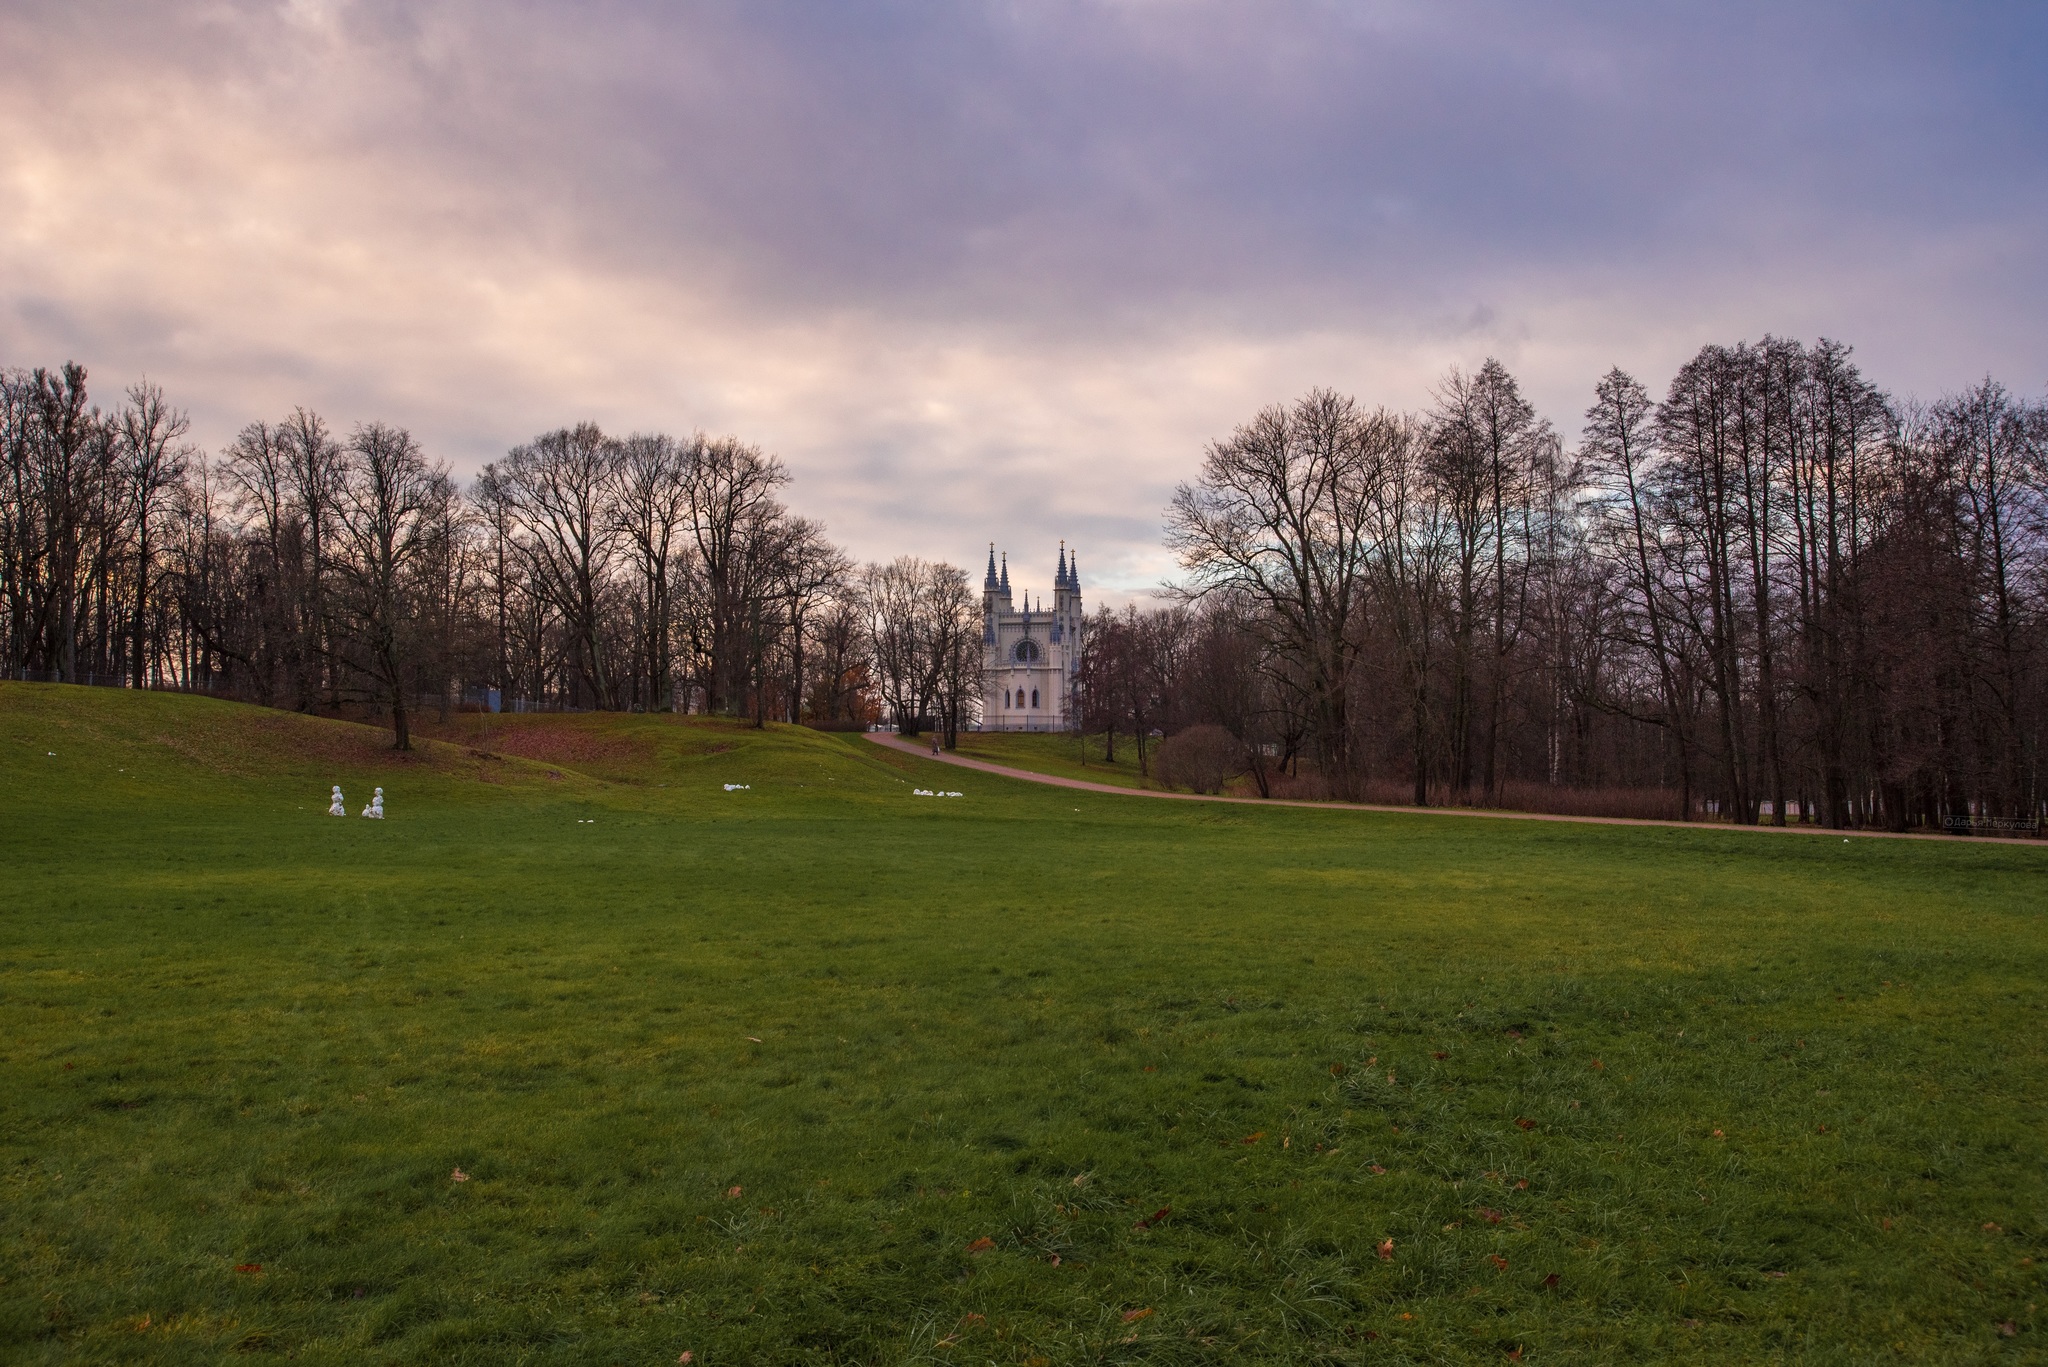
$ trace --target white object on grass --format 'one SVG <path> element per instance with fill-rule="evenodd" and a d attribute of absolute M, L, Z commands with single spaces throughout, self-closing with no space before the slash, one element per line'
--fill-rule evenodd
<path fill-rule="evenodd" d="M 380 820 L 384 818 L 384 800 L 382 787 L 377 787 L 375 791 L 371 804 L 363 809 L 362 816 L 366 818 Z"/>
<path fill-rule="evenodd" d="M 749 790 L 751 785 L 728 783 L 724 785 L 724 790 L 728 792 L 742 790 Z"/>
<path fill-rule="evenodd" d="M 346 807 L 343 792 L 340 786 L 335 785 L 332 790 L 329 814 L 333 816 L 346 816 Z"/>

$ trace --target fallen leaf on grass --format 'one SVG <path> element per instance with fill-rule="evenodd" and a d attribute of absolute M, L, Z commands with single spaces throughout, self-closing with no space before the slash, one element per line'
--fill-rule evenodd
<path fill-rule="evenodd" d="M 1604 1070 L 1605 1066 L 1601 1060 L 1597 1058 L 1591 1061 L 1591 1067 L 1596 1070 Z"/>
<path fill-rule="evenodd" d="M 1155 1311 L 1150 1307 L 1125 1311 L 1122 1316 L 1122 1322 L 1129 1323 L 1151 1316 Z"/>
<path fill-rule="evenodd" d="M 1548 1290 L 1556 1290 L 1560 1281 L 1559 1275 L 1553 1272 L 1549 1274 L 1544 1278 L 1543 1283 L 1544 1288 Z"/>
<path fill-rule="evenodd" d="M 235 1272 L 243 1274 L 260 1274 L 263 1270 L 263 1265 L 259 1263 L 245 1263 L 234 1266 Z"/>
<path fill-rule="evenodd" d="M 1523 1349 L 1519 1346 L 1512 1349 L 1507 1350 L 1505 1355 L 1509 1361 L 1521 1361 L 1523 1356 Z"/>
<path fill-rule="evenodd" d="M 1133 1229 L 1148 1229 L 1160 1223 L 1170 1215 L 1172 1207 L 1162 1207 L 1147 1218 L 1142 1218 L 1135 1223 Z"/>
<path fill-rule="evenodd" d="M 1265 1132 L 1256 1132 L 1244 1138 L 1240 1143 L 1247 1146 L 1256 1144 L 1262 1140 L 1265 1136 Z"/>
<path fill-rule="evenodd" d="M 1501 1213 L 1489 1208 L 1480 1208 L 1478 1214 L 1490 1224 L 1498 1225 L 1503 1218 Z"/>
<path fill-rule="evenodd" d="M 1374 1164 L 1370 1166 L 1370 1171 L 1376 1175 L 1383 1175 L 1386 1170 L 1381 1165 Z"/>
<path fill-rule="evenodd" d="M 1519 1190 L 1526 1190 L 1529 1186 L 1527 1179 L 1520 1179 L 1514 1185 L 1514 1189 Z"/>
<path fill-rule="evenodd" d="M 1987 1232 L 2002 1232 L 2001 1226 L 1995 1222 L 1988 1221 L 1983 1223 L 1982 1229 Z"/>
<path fill-rule="evenodd" d="M 1394 1254 L 1394 1239 L 1390 1236 L 1376 1246 L 1376 1251 L 1379 1258 L 1384 1261 L 1391 1261 Z"/>
<path fill-rule="evenodd" d="M 736 1184 L 728 1189 L 726 1193 L 726 1199 L 737 1199 L 742 1195 L 743 1187 Z"/>
<path fill-rule="evenodd" d="M 677 1360 L 678 1364 L 689 1364 L 694 1362 L 694 1353 L 688 1350 L 684 1350 L 679 1356 Z"/>
<path fill-rule="evenodd" d="M 2014 1321 L 2008 1320 L 1999 1323 L 1997 1327 L 1999 1334 L 2003 1337 L 2016 1337 L 2017 1330 Z"/>
<path fill-rule="evenodd" d="M 962 1320 L 962 1324 L 976 1324 L 985 1322 L 985 1316 L 977 1312 L 969 1312 Z"/>
<path fill-rule="evenodd" d="M 451 1173 L 451 1180 L 455 1182 L 465 1182 L 470 1180 L 469 1175 L 464 1172 L 457 1166 Z"/>
<path fill-rule="evenodd" d="M 1077 1188 L 1085 1186 L 1089 1178 L 1089 1173 L 1082 1173 L 1077 1175 L 1071 1180 L 1071 1185 Z"/>
<path fill-rule="evenodd" d="M 1341 1076 L 1345 1073 L 1346 1069 L 1345 1065 L 1341 1063 L 1333 1063 L 1330 1067 L 1330 1072 L 1332 1076 Z"/>
<path fill-rule="evenodd" d="M 749 1036 L 742 1037 L 749 1042 L 751 1042 L 759 1044 L 764 1042 L 761 1038 Z"/>
<path fill-rule="evenodd" d="M 1525 1131 L 1533 1130 L 1537 1124 L 1534 1120 L 1526 1118 L 1518 1118 L 1514 1121 L 1517 1127 Z"/>
<path fill-rule="evenodd" d="M 991 1237 L 983 1236 L 975 1240 L 968 1245 L 966 1251 L 971 1255 L 981 1253 L 993 1249 L 996 1245 Z"/>
<path fill-rule="evenodd" d="M 1442 1051 L 1436 1051 L 1432 1053 L 1432 1058 L 1439 1061 L 1447 1059 L 1449 1056 L 1448 1052 Z"/>
<path fill-rule="evenodd" d="M 1712 1138 L 1719 1140 L 1726 1138 L 1723 1131 L 1719 1129 L 1715 1129 L 1712 1133 Z"/>
<path fill-rule="evenodd" d="M 1490 1262 L 1494 1265 L 1497 1270 L 1504 1271 L 1509 1267 L 1508 1260 L 1499 1255 L 1490 1255 Z"/>

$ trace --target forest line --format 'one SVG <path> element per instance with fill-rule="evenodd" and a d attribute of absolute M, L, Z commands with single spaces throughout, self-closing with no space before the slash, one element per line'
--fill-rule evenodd
<path fill-rule="evenodd" d="M 2048 407 L 1987 380 L 1929 405 L 1891 398 L 1861 374 L 1845 345 L 1772 339 L 1700 349 L 1658 396 L 1620 368 L 1599 379 L 1570 437 L 1539 416 L 1499 361 L 1445 377 L 1425 412 L 1393 412 L 1326 389 L 1262 411 L 1211 445 L 1165 511 L 1165 534 L 1185 573 L 1162 606 L 1092 616 L 1073 704 L 1084 729 L 1148 744 L 1201 728 L 1209 765 L 1248 774 L 1257 791 L 1530 806 L 1532 790 L 1660 792 L 1681 816 L 1927 829 L 1964 819 L 2039 820 L 2048 620 Z M 951 740 L 980 717 L 985 607 L 958 566 L 912 556 L 862 566 L 787 503 L 788 470 L 739 437 L 608 434 L 587 423 L 542 433 L 462 485 L 405 430 L 369 421 L 342 435 L 307 410 L 248 425 L 217 455 L 192 448 L 185 418 L 154 385 L 136 384 L 102 411 L 78 365 L 0 374 L 0 608 L 9 676 L 193 687 L 298 710 L 375 709 L 406 745 L 411 715 L 498 699 L 509 705 L 688 710 L 783 721 L 929 720 Z"/>

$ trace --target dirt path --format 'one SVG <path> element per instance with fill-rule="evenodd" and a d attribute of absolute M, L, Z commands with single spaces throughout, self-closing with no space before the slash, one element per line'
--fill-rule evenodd
<path fill-rule="evenodd" d="M 1741 826 L 1664 820 L 1561 815 L 1472 808 L 1437 808 L 1216 796 L 1131 788 L 1050 775 L 999 765 L 954 754 L 932 754 L 928 743 L 916 743 L 886 732 L 866 732 L 867 740 L 909 755 L 995 775 L 1069 789 L 1116 795 L 1169 800 L 1387 813 L 1417 816 L 1448 816 L 1588 824 L 1665 827 L 1700 830 L 1806 836 L 1943 841 L 1961 841 L 2042 847 L 2042 841 L 2013 837 L 1978 836 L 1960 837 L 1936 833 L 1833 830 L 1810 826 Z"/>

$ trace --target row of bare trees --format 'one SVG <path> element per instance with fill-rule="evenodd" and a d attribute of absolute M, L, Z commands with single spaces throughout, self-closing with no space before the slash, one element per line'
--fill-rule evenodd
<path fill-rule="evenodd" d="M 1330 792 L 1357 797 L 1398 784 L 1416 802 L 1504 803 L 1525 787 L 1668 789 L 1678 813 L 1905 828 L 1959 816 L 2033 818 L 2043 811 L 2040 746 L 2048 714 L 2048 412 L 1990 381 L 1926 407 L 1892 401 L 1861 375 L 1844 345 L 1772 339 L 1703 349 L 1675 375 L 1661 401 L 1619 368 L 1600 380 L 1575 443 L 1540 418 L 1498 361 L 1445 379 L 1428 414 L 1390 413 L 1325 390 L 1265 411 L 1207 450 L 1199 479 L 1179 487 L 1168 513 L 1168 541 L 1189 573 L 1181 603 L 1093 622 L 1080 690 L 1091 728 L 1143 736 L 1207 722 L 1237 735 L 1261 791 L 1273 766 L 1309 769 Z"/>
<path fill-rule="evenodd" d="M 1132 737 L 1143 765 L 1151 738 L 1207 723 L 1233 735 L 1261 792 L 1280 774 L 1347 796 L 1402 794 L 1414 802 L 1519 803 L 1529 790 L 1666 792 L 1677 813 L 1904 827 L 1963 815 L 2029 818 L 2043 810 L 2040 748 L 2048 706 L 2048 409 L 1988 381 L 1927 407 L 1892 401 L 1859 373 L 1843 345 L 1765 341 L 1703 348 L 1657 398 L 1619 369 L 1600 379 L 1574 441 L 1542 421 L 1498 362 L 1448 377 L 1424 415 L 1375 410 L 1327 390 L 1266 411 L 1212 447 L 1168 510 L 1168 539 L 1190 573 L 1180 602 L 1097 615 L 1074 700 L 1090 730 Z M 537 706 L 698 710 L 773 720 L 869 721 L 885 709 L 901 728 L 957 732 L 976 723 L 983 650 L 978 605 L 958 567 L 910 558 L 860 568 L 781 501 L 789 476 L 780 462 L 733 438 L 607 435 L 589 424 L 544 434 L 488 467 L 466 492 L 402 430 L 370 422 L 340 438 L 311 412 L 249 426 L 215 459 L 190 448 L 185 417 L 146 383 L 102 413 L 73 366 L 0 375 L 0 622 L 10 675 L 204 688 L 299 710 L 371 704 L 406 738 L 411 713 L 488 689 Z"/>
<path fill-rule="evenodd" d="M 388 716 L 402 748 L 420 707 L 447 710 L 495 690 L 502 705 L 702 711 L 765 720 L 870 720 L 879 676 L 906 722 L 937 714 L 953 732 L 971 720 L 981 658 L 961 637 L 963 573 L 915 560 L 862 568 L 781 500 L 790 475 L 781 462 L 734 438 L 608 435 L 589 423 L 543 434 L 489 465 L 466 491 L 402 429 L 368 422 L 341 436 L 307 410 L 245 427 L 217 458 L 185 442 L 189 424 L 154 385 L 137 384 L 112 413 L 92 405 L 81 366 L 0 375 L 0 615 L 8 676 L 202 689 L 298 710 L 368 708 Z"/>

